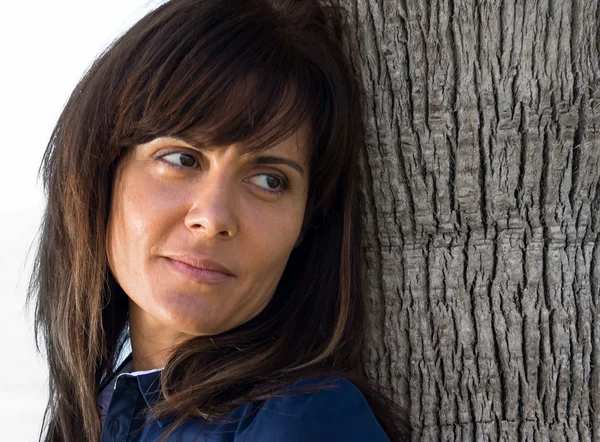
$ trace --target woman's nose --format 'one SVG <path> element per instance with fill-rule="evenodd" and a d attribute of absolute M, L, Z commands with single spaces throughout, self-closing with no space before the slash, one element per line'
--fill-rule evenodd
<path fill-rule="evenodd" d="M 185 224 L 188 228 L 196 233 L 210 237 L 215 237 L 230 238 L 236 236 L 238 229 L 238 224 L 235 203 L 236 199 L 231 184 L 226 182 L 223 178 L 212 178 L 207 176 L 202 182 L 192 196 L 190 208 L 185 217 Z"/>

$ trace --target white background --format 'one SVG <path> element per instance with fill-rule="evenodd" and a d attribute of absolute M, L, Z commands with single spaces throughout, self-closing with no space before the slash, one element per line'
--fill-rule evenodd
<path fill-rule="evenodd" d="M 37 172 L 45 147 L 57 118 L 72 90 L 87 68 L 104 47 L 150 10 L 160 4 L 162 0 L 40 0 L 26 1 L 3 1 L 0 7 L 0 295 L 2 300 L 0 311 L 0 441 L 36 441 L 47 397 L 47 375 L 43 359 L 35 353 L 31 314 L 25 311 L 25 296 L 33 250 L 28 251 L 34 242 L 44 205 L 42 189 L 37 179 Z"/>

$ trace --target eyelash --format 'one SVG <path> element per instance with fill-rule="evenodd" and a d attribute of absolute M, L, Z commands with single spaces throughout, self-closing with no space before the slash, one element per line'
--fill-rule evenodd
<path fill-rule="evenodd" d="M 281 188 L 278 190 L 270 190 L 260 186 L 254 185 L 256 187 L 260 190 L 266 193 L 273 195 L 280 195 L 287 191 L 289 191 L 290 187 L 289 182 L 286 177 L 276 174 L 257 174 L 252 177 L 261 176 L 276 177 L 281 183 Z M 171 162 L 164 159 L 167 156 L 175 154 L 183 154 L 191 156 L 198 164 L 198 161 L 195 155 L 191 153 L 178 150 L 166 152 L 156 156 L 155 158 L 168 166 L 176 169 L 177 170 L 181 170 L 197 168 L 198 166 L 189 167 L 181 166 L 175 164 Z"/>

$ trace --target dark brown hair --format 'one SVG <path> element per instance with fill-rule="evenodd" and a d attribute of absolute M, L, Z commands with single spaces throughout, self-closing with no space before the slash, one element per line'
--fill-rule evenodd
<path fill-rule="evenodd" d="M 50 373 L 50 396 L 41 437 L 48 442 L 98 439 L 101 431 L 96 402 L 100 381 L 113 371 L 126 335 L 128 322 L 127 297 L 113 277 L 107 264 L 105 244 L 114 171 L 128 148 L 160 136 L 173 136 L 218 147 L 238 142 L 250 149 L 266 149 L 308 121 L 310 129 L 310 189 L 301 245 L 293 251 L 272 300 L 261 314 L 239 327 L 217 336 L 195 338 L 176 347 L 161 376 L 164 399 L 154 409 L 156 415 L 215 418 L 224 416 L 243 402 L 266 399 L 296 380 L 323 374 L 340 374 L 360 387 L 384 429 L 393 441 L 408 438 L 408 425 L 404 415 L 362 376 L 362 355 L 366 322 L 361 239 L 358 158 L 364 144 L 362 90 L 342 48 L 344 21 L 340 6 L 311 0 L 172 0 L 160 6 L 136 24 L 101 55 L 77 85 L 59 119 L 45 153 L 41 170 L 47 197 L 35 270 L 32 276 L 29 297 L 36 300 L 36 336 L 45 347 Z"/>

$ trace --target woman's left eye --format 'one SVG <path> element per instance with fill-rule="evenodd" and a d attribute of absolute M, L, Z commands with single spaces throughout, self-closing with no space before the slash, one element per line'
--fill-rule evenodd
<path fill-rule="evenodd" d="M 256 185 L 261 188 L 267 192 L 274 194 L 279 194 L 288 189 L 289 186 L 285 178 L 277 175 L 267 174 L 259 174 L 252 177 L 251 178 Z"/>
<path fill-rule="evenodd" d="M 198 166 L 198 162 L 194 155 L 184 152 L 176 152 L 163 155 L 158 158 L 166 162 L 170 165 L 181 168 L 193 168 Z"/>

